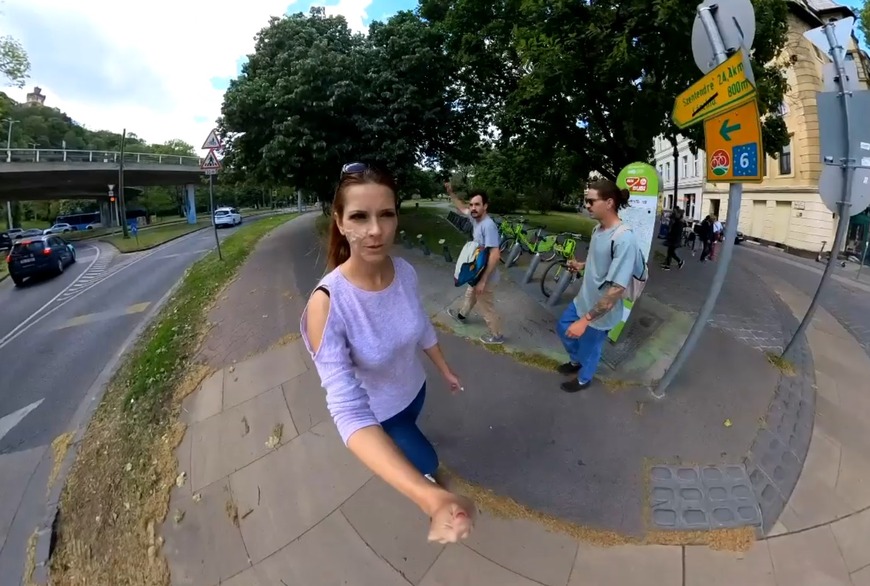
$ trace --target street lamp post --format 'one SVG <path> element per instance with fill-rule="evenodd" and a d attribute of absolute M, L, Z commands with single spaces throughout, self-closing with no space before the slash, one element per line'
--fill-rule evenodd
<path fill-rule="evenodd" d="M 3 120 L 8 123 L 8 129 L 6 146 L 7 154 L 7 162 L 11 162 L 11 139 L 12 135 L 13 125 L 19 121 L 17 121 L 10 118 Z"/>
<path fill-rule="evenodd" d="M 124 129 L 122 133 L 120 152 L 119 174 L 118 185 L 119 192 L 118 195 L 119 209 L 120 207 L 119 215 L 122 222 L 122 228 L 123 238 L 126 239 L 130 238 L 128 224 L 126 214 L 126 210 L 124 178 L 124 161 L 126 141 L 126 129 Z"/>

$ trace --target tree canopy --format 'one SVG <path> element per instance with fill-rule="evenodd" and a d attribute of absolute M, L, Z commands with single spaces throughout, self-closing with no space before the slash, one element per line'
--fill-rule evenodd
<path fill-rule="evenodd" d="M 870 0 L 864 0 L 858 12 L 859 21 L 858 26 L 864 36 L 865 42 L 870 46 Z"/>
<path fill-rule="evenodd" d="M 224 97 L 220 127 L 225 140 L 225 166 L 232 172 L 266 184 L 287 185 L 317 193 L 327 199 L 343 163 L 359 160 L 388 164 L 402 183 L 411 178 L 417 165 L 450 165 L 478 142 L 475 127 L 459 105 L 461 98 L 454 82 L 454 60 L 443 52 L 443 34 L 411 12 L 400 12 L 385 23 L 373 23 L 367 36 L 352 33 L 343 17 L 327 17 L 322 9 L 313 8 L 308 15 L 300 13 L 274 19 L 258 34 L 254 51 L 237 79 L 232 81 Z"/>

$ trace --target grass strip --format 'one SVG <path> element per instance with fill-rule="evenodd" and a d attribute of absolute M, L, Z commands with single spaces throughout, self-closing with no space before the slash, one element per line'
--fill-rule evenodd
<path fill-rule="evenodd" d="M 134 252 L 151 248 L 200 229 L 210 226 L 210 221 L 200 221 L 195 224 L 180 223 L 167 225 L 139 231 L 138 235 L 125 239 L 121 233 L 104 238 L 103 241 L 110 243 L 123 253 Z"/>
<path fill-rule="evenodd" d="M 56 544 L 51 563 L 51 583 L 55 585 L 119 586 L 123 585 L 164 586 L 169 583 L 168 567 L 160 552 L 159 529 L 167 514 L 171 488 L 176 481 L 177 466 L 175 450 L 184 434 L 184 425 L 178 421 L 181 402 L 209 374 L 205 366 L 191 363 L 208 328 L 208 310 L 263 236 L 295 216 L 279 215 L 242 226 L 222 243 L 223 261 L 213 251 L 190 268 L 172 297 L 136 344 L 110 382 L 105 395 L 81 442 L 60 500 Z"/>

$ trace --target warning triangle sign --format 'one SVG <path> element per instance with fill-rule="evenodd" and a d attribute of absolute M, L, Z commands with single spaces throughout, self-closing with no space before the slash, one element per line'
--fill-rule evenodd
<path fill-rule="evenodd" d="M 201 148 L 204 149 L 211 149 L 220 148 L 221 144 L 220 140 L 217 135 L 215 129 L 211 130 Z"/>
<path fill-rule="evenodd" d="M 201 164 L 201 170 L 208 170 L 212 169 L 217 170 L 221 168 L 220 162 L 215 154 L 214 150 L 210 150 L 206 156 L 203 160 Z"/>

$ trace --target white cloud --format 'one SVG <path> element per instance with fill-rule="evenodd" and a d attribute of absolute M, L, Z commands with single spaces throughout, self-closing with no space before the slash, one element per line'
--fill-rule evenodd
<path fill-rule="evenodd" d="M 26 89 L 5 88 L 8 94 L 21 102 L 33 85 L 39 85 L 47 96 L 46 105 L 58 107 L 89 128 L 119 131 L 124 127 L 155 143 L 179 137 L 199 148 L 219 113 L 223 92 L 211 86 L 212 77 L 236 77 L 238 60 L 253 51 L 255 34 L 266 24 L 270 16 L 280 16 L 290 8 L 293 0 L 254 0 L 214 3 L 185 0 L 154 0 L 144 3 L 92 0 L 71 3 L 66 0 L 6 0 L 4 7 L 4 29 L 26 43 L 33 67 Z M 75 68 L 85 72 L 73 80 L 55 65 L 64 58 L 69 61 L 69 70 Z M 113 80 L 124 80 L 129 95 L 124 95 L 125 87 L 110 87 Z M 81 87 L 92 80 L 99 80 L 104 87 Z M 45 54 L 46 47 L 55 47 L 51 54 Z M 32 38 L 37 30 L 43 38 Z M 98 43 L 88 35 L 99 35 Z"/>
<path fill-rule="evenodd" d="M 186 0 L 154 0 L 144 3 L 92 0 L 73 2 L 66 0 L 5 0 L 0 18 L 9 34 L 24 42 L 32 61 L 31 77 L 24 89 L 0 88 L 20 102 L 35 84 L 42 88 L 48 106 L 58 107 L 87 128 L 120 131 L 124 128 L 150 143 L 179 138 L 199 148 L 219 115 L 224 90 L 213 88 L 212 78 L 236 78 L 238 61 L 253 51 L 255 34 L 267 24 L 269 17 L 307 10 L 308 5 L 291 0 L 248 0 L 241 2 L 210 2 Z M 328 15 L 343 14 L 354 31 L 366 32 L 367 10 L 373 0 L 341 0 L 325 8 Z"/>

